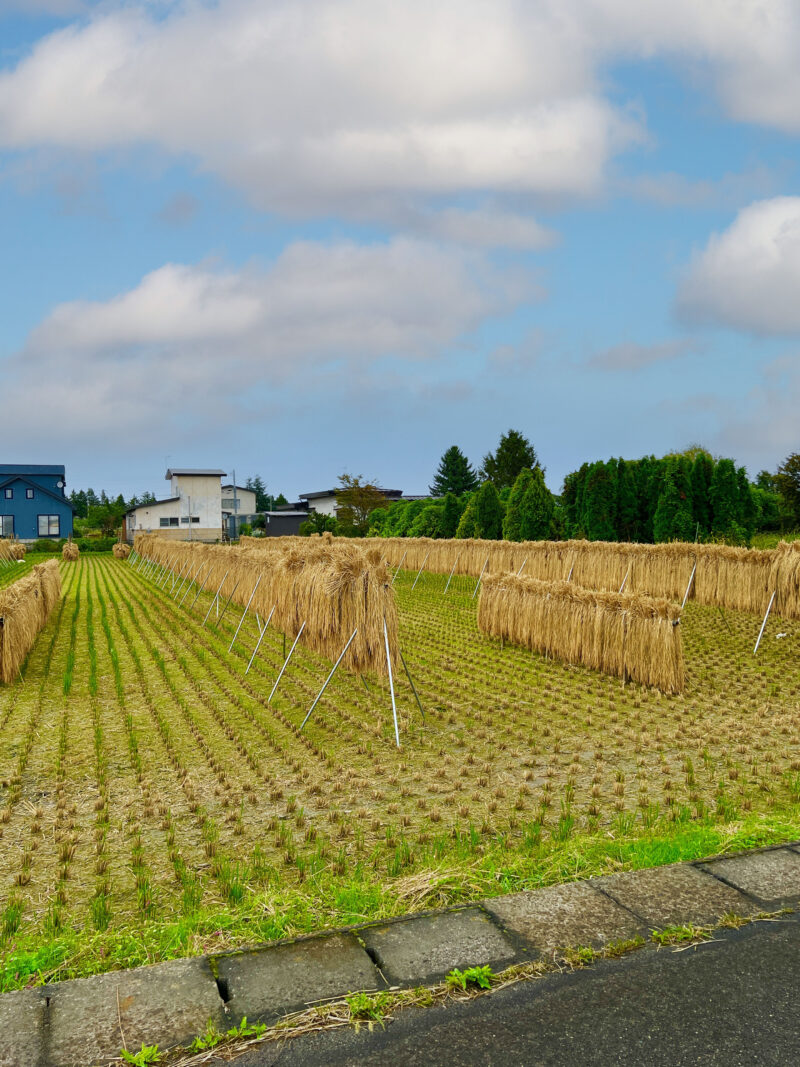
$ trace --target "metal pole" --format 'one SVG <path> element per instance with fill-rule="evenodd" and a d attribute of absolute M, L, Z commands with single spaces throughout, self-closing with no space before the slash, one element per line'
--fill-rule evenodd
<path fill-rule="evenodd" d="M 489 557 L 487 554 L 486 560 L 484 564 L 477 583 L 472 595 L 470 599 L 474 599 L 489 561 Z"/>
<path fill-rule="evenodd" d="M 338 667 L 355 637 L 358 631 L 356 627 L 351 635 L 346 645 L 330 672 L 326 680 L 310 708 L 299 729 L 302 730 L 333 677 Z"/>
<path fill-rule="evenodd" d="M 189 611 L 192 610 L 197 600 L 201 594 L 212 572 L 210 566 L 203 583 L 198 588 L 194 599 L 190 605 Z"/>
<path fill-rule="evenodd" d="M 527 562 L 528 557 L 526 556 L 522 564 L 517 572 L 516 576 L 520 576 Z"/>
<path fill-rule="evenodd" d="M 717 605 L 719 611 L 729 633 L 731 634 L 733 633 L 721 606 Z"/>
<path fill-rule="evenodd" d="M 275 682 L 268 698 L 267 703 L 269 704 L 287 667 L 295 648 L 304 629 L 306 624 L 305 620 L 304 620 L 292 645 L 288 655 L 285 660 L 280 672 Z"/>
<path fill-rule="evenodd" d="M 397 748 L 400 748 L 399 730 L 398 723 L 393 679 L 387 627 L 385 617 L 383 623 L 386 653 L 391 697 L 394 725 Z"/>
<path fill-rule="evenodd" d="M 695 561 L 686 589 L 682 603 L 681 610 L 683 610 L 688 599 L 691 590 L 695 575 L 697 567 L 697 561 Z"/>
<path fill-rule="evenodd" d="M 262 642 L 270 621 L 275 610 L 276 605 L 274 605 L 264 625 L 262 630 L 259 626 L 260 631 L 258 640 L 245 672 L 245 677 L 250 669 Z"/>
<path fill-rule="evenodd" d="M 776 595 L 776 591 L 773 591 L 768 605 L 760 631 L 754 648 L 753 653 L 755 655 L 757 651 L 764 632 L 771 609 Z"/>
<path fill-rule="evenodd" d="M 188 585 L 180 602 L 179 605 L 183 604 L 193 584 L 196 585 L 200 574 L 208 563 L 204 561 L 196 573 L 193 579 Z"/>
<path fill-rule="evenodd" d="M 398 647 L 398 653 L 415 697 L 420 711 L 422 715 L 423 721 L 425 721 L 425 715 L 423 707 L 408 667 L 401 651 Z"/>
<path fill-rule="evenodd" d="M 192 581 L 194 581 L 194 577 L 199 571 L 203 564 L 202 560 L 195 572 L 191 572 L 191 567 L 187 572 L 174 595 L 174 599 L 177 600 L 185 585 L 190 574 L 192 574 Z"/>
<path fill-rule="evenodd" d="M 225 574 L 214 597 L 204 618 L 202 625 L 204 627 L 214 605 L 217 601 L 224 582 L 227 578 L 229 571 L 228 569 Z"/>
<path fill-rule="evenodd" d="M 447 593 L 450 584 L 459 558 L 461 554 L 462 550 L 459 550 L 450 572 L 443 595 Z"/>
<path fill-rule="evenodd" d="M 237 627 L 230 645 L 228 651 L 230 653 L 237 638 L 256 591 L 263 575 L 259 575 L 259 576 L 251 594 L 239 623 Z"/>
<path fill-rule="evenodd" d="M 574 569 L 574 562 L 571 567 L 567 578 L 567 582 L 571 582 L 572 576 Z"/>
<path fill-rule="evenodd" d="M 423 570 L 428 558 L 430 554 L 430 550 L 429 550 L 423 560 L 423 562 L 412 586 L 412 592 L 415 587 Z"/>
<path fill-rule="evenodd" d="M 163 581 L 161 575 L 156 581 L 156 585 L 160 588 L 165 588 L 171 574 L 175 561 L 176 563 L 178 558 L 174 557 L 167 562 L 163 575 Z"/>
<path fill-rule="evenodd" d="M 239 579 L 235 584 L 221 614 L 219 614 L 214 627 L 215 632 L 217 630 L 229 606 L 239 584 L 241 579 Z"/>
<path fill-rule="evenodd" d="M 191 567 L 191 560 L 187 560 L 180 568 L 177 574 L 173 576 L 172 584 L 170 590 L 170 596 L 177 585 L 178 580 L 184 572 L 184 567 Z"/>
<path fill-rule="evenodd" d="M 620 587 L 619 593 L 622 593 L 627 582 L 630 571 L 630 566 L 629 566 L 624 578 Z"/>
<path fill-rule="evenodd" d="M 400 562 L 397 567 L 393 576 L 392 581 L 389 585 L 393 585 L 397 575 L 402 566 L 402 564 L 405 559 L 408 550 L 406 549 L 404 552 Z"/>

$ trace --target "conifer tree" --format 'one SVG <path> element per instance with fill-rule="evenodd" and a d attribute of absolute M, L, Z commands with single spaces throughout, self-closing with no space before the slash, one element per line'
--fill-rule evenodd
<path fill-rule="evenodd" d="M 467 458 L 455 444 L 443 454 L 433 481 L 429 488 L 432 495 L 438 497 L 444 496 L 449 492 L 456 496 L 460 496 L 475 489 L 478 484 L 478 478 Z"/>
<path fill-rule="evenodd" d="M 584 526 L 586 537 L 591 540 L 615 541 L 617 537 L 616 532 L 616 502 L 617 490 L 606 464 L 600 461 L 591 465 L 587 474 L 583 500 Z"/>
<path fill-rule="evenodd" d="M 503 515 L 503 507 L 497 490 L 491 482 L 485 482 L 476 493 L 473 499 L 475 522 L 475 537 L 491 540 L 498 540 L 502 538 Z"/>
<path fill-rule="evenodd" d="M 707 535 L 711 532 L 712 522 L 712 511 L 710 490 L 714 469 L 714 462 L 712 458 L 707 452 L 701 451 L 696 456 L 692 464 L 690 476 L 692 499 L 692 508 L 695 521 L 699 524 L 700 534 Z"/>
<path fill-rule="evenodd" d="M 660 494 L 653 521 L 654 539 L 656 543 L 675 541 L 690 541 L 694 539 L 695 526 L 692 515 L 691 500 L 691 488 L 686 466 L 681 463 L 678 457 L 670 456 L 666 460 Z"/>
<path fill-rule="evenodd" d="M 518 431 L 512 429 L 501 436 L 497 450 L 493 453 L 489 453 L 484 457 L 481 474 L 484 479 L 491 482 L 498 489 L 512 486 L 522 469 L 535 467 L 538 463 L 535 450 L 529 441 Z"/>
<path fill-rule="evenodd" d="M 455 494 L 449 491 L 445 496 L 442 507 L 441 530 L 441 536 L 445 538 L 455 538 L 462 512 L 462 508 Z"/>
<path fill-rule="evenodd" d="M 533 473 L 529 468 L 525 468 L 519 474 L 511 490 L 503 523 L 503 538 L 510 541 L 521 541 L 526 539 L 523 533 L 522 520 L 522 512 L 523 500 L 533 481 Z"/>
<path fill-rule="evenodd" d="M 709 492 L 712 508 L 712 532 L 714 536 L 737 542 L 743 539 L 743 531 L 740 523 L 741 515 L 739 501 L 739 487 L 735 465 L 731 459 L 720 459 L 715 466 Z"/>

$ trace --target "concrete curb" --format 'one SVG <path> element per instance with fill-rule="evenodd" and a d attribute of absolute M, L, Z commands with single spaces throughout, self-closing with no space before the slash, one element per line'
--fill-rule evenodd
<path fill-rule="evenodd" d="M 739 854 L 601 877 L 488 899 L 477 903 L 210 956 L 173 961 L 0 995 L 0 1067 L 81 1067 L 118 1061 L 121 1047 L 136 1051 L 144 1044 L 156 1044 L 163 1050 L 186 1044 L 205 1029 L 209 1019 L 222 1030 L 238 1024 L 242 1018 L 270 1023 L 286 1013 L 354 992 L 419 986 L 439 981 L 454 968 L 489 964 L 495 968 L 552 957 L 566 947 L 598 947 L 669 925 L 713 923 L 729 912 L 747 916 L 800 904 L 800 842 Z"/>

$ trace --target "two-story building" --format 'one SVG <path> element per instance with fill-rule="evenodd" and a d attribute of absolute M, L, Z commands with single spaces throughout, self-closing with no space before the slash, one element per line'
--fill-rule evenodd
<path fill-rule="evenodd" d="M 41 538 L 57 539 L 71 537 L 73 530 L 74 507 L 66 496 L 65 466 L 61 465 L 9 464 L 0 464 L 0 537 L 15 538 L 20 541 L 31 542 Z"/>
<path fill-rule="evenodd" d="M 166 471 L 166 480 L 170 482 L 171 495 L 164 499 L 137 506 L 126 513 L 123 530 L 124 539 L 132 541 L 136 533 L 154 532 L 164 537 L 180 540 L 219 541 L 223 536 L 222 494 L 221 479 L 227 472 L 215 469 L 171 468 Z"/>

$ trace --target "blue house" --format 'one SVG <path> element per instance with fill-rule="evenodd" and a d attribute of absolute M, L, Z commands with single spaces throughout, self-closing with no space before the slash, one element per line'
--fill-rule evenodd
<path fill-rule="evenodd" d="M 21 541 L 33 541 L 39 538 L 59 539 L 72 536 L 74 507 L 65 494 L 65 467 L 57 465 L 0 465 L 0 537 L 14 537 Z"/>

